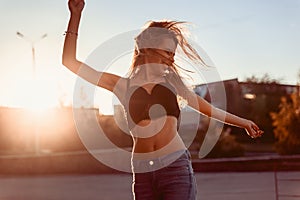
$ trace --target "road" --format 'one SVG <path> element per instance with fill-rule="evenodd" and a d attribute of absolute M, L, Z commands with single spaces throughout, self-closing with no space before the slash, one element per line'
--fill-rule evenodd
<path fill-rule="evenodd" d="M 128 174 L 103 174 L 101 175 L 62 175 L 40 176 L 0 176 L 0 199 L 3 200 L 119 200 L 117 199 L 131 200 L 131 176 Z M 198 189 L 198 200 L 251 200 L 255 199 L 259 200 L 300 200 L 300 171 L 298 172 L 279 172 L 276 174 L 273 172 L 249 172 L 212 173 L 196 173 Z M 276 198 L 276 193 L 280 195 Z"/>

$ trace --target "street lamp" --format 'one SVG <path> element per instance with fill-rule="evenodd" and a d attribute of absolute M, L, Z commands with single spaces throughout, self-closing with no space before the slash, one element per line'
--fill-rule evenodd
<path fill-rule="evenodd" d="M 36 79 L 36 67 L 35 52 L 35 44 L 43 39 L 47 37 L 47 34 L 43 34 L 39 39 L 34 41 L 30 39 L 23 34 L 19 32 L 16 32 L 17 36 L 18 36 L 26 41 L 30 43 L 32 52 L 32 66 L 33 74 L 33 78 Z"/>
<path fill-rule="evenodd" d="M 243 97 L 248 100 L 254 100 L 256 97 L 256 95 L 251 93 L 246 93 L 246 95 L 245 93 Z"/>
<path fill-rule="evenodd" d="M 35 50 L 35 44 L 43 39 L 47 37 L 47 34 L 43 34 L 41 37 L 36 40 L 32 40 L 27 37 L 23 34 L 17 31 L 16 33 L 17 35 L 18 36 L 23 39 L 27 42 L 30 43 L 31 47 L 32 55 L 32 66 L 33 78 L 35 82 L 36 80 L 36 67 Z M 37 120 L 38 120 L 36 115 L 34 115 L 34 128 L 35 146 L 35 154 L 38 155 L 40 154 L 40 148 L 39 133 L 37 124 Z"/>

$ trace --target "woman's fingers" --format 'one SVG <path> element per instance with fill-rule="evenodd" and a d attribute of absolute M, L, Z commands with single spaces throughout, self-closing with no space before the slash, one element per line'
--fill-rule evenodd
<path fill-rule="evenodd" d="M 84 4 L 84 0 L 74 0 L 74 2 L 76 6 L 80 6 Z"/>
<path fill-rule="evenodd" d="M 253 138 L 261 137 L 263 133 L 263 131 L 258 129 L 256 130 L 253 128 L 251 136 Z"/>
<path fill-rule="evenodd" d="M 69 0 L 68 2 L 69 8 L 72 13 L 81 13 L 84 7 L 85 3 L 85 1 L 83 0 Z"/>
<path fill-rule="evenodd" d="M 246 128 L 248 135 L 252 138 L 254 138 L 261 137 L 264 132 L 261 130 L 260 129 L 254 122 L 250 121 L 249 122 L 247 130 Z"/>

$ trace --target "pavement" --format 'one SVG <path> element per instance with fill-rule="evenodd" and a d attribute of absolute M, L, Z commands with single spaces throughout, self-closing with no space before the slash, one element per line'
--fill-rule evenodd
<path fill-rule="evenodd" d="M 3 200 L 120 200 L 118 199 L 128 200 L 132 200 L 131 189 L 131 174 L 96 174 L 94 175 L 49 175 L 27 176 L 22 176 L 0 175 L 0 199 Z M 300 170 L 298 171 L 284 171 L 276 172 L 272 171 L 266 172 L 195 172 L 197 182 L 198 192 L 197 200 L 264 200 L 300 200 Z"/>

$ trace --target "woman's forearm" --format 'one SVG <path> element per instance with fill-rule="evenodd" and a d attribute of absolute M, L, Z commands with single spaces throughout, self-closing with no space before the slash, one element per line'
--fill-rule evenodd
<path fill-rule="evenodd" d="M 71 14 L 71 15 L 66 33 L 65 34 L 65 38 L 63 50 L 62 61 L 63 65 L 64 65 L 72 71 L 72 72 L 77 73 L 78 70 L 81 64 L 82 63 L 78 61 L 76 57 L 77 49 L 77 38 L 79 26 L 81 15 L 79 14 Z"/>
<path fill-rule="evenodd" d="M 229 113 L 225 111 L 212 106 L 211 117 L 218 120 L 230 125 L 236 126 L 241 128 L 245 128 L 247 125 L 247 121 L 249 121 L 245 119 L 230 113 Z"/>
<path fill-rule="evenodd" d="M 228 124 L 242 128 L 244 128 L 249 136 L 253 138 L 261 137 L 261 136 L 264 132 L 253 122 L 250 120 L 245 119 L 232 114 L 220 109 L 216 108 L 212 106 L 212 108 L 211 117 Z"/>
<path fill-rule="evenodd" d="M 194 98 L 190 97 L 190 101 L 189 102 L 190 106 L 197 110 L 201 113 L 207 116 L 215 119 L 224 123 L 228 124 L 242 128 L 244 128 L 246 127 L 249 120 L 242 118 L 227 112 L 221 109 L 215 107 L 204 99 L 194 94 Z"/>

